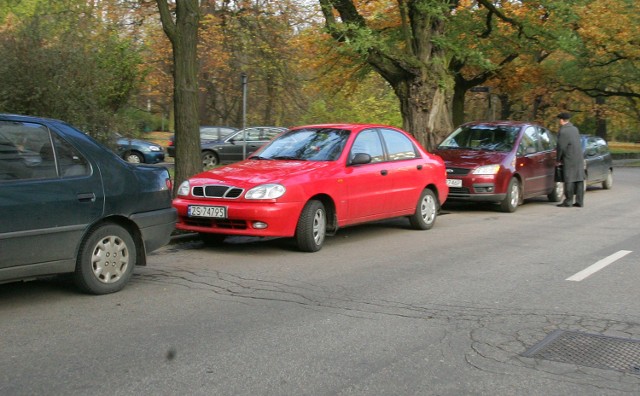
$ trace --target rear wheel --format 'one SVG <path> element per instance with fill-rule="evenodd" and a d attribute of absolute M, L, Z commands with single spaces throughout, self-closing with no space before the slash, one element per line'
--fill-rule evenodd
<path fill-rule="evenodd" d="M 203 169 L 207 170 L 216 166 L 220 163 L 217 156 L 214 152 L 210 151 L 206 151 L 202 153 L 202 161 Z"/>
<path fill-rule="evenodd" d="M 411 216 L 409 218 L 411 226 L 415 229 L 422 230 L 427 230 L 432 228 L 436 220 L 438 207 L 436 198 L 434 192 L 429 189 L 422 190 L 422 192 L 418 201 L 415 213 Z"/>
<path fill-rule="evenodd" d="M 318 251 L 322 248 L 326 235 L 327 220 L 325 208 L 321 201 L 311 200 L 304 207 L 300 216 L 296 229 L 295 237 L 298 248 L 302 251 L 307 252 L 314 252 Z"/>
<path fill-rule="evenodd" d="M 520 194 L 521 190 L 520 188 L 520 184 L 517 178 L 513 177 L 509 182 L 506 196 L 501 203 L 501 209 L 502 211 L 511 213 L 515 211 L 520 202 Z"/>
<path fill-rule="evenodd" d="M 547 195 L 549 201 L 554 202 L 558 202 L 563 199 L 564 193 L 564 183 L 562 182 L 555 182 L 554 188 L 551 193 Z M 586 185 L 586 180 L 585 182 L 585 187 Z"/>
<path fill-rule="evenodd" d="M 608 171 L 607 177 L 602 183 L 603 190 L 604 189 L 611 189 L 613 185 L 613 178 L 612 171 L 610 168 Z"/>
<path fill-rule="evenodd" d="M 126 229 L 118 225 L 112 224 L 107 224 L 98 227 L 87 236 L 81 245 L 74 275 L 74 281 L 78 288 L 86 292 L 94 294 L 104 294 L 111 293 L 121 290 L 129 280 L 132 275 L 137 255 L 136 246 L 132 237 Z"/>

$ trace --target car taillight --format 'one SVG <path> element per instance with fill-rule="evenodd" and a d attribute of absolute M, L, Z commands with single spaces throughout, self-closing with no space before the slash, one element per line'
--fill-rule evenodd
<path fill-rule="evenodd" d="M 167 178 L 165 182 L 166 182 L 166 185 L 169 191 L 172 191 L 172 180 L 169 178 Z"/>

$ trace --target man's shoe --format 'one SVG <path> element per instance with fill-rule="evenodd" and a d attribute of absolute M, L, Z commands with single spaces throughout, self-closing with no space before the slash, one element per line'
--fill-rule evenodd
<path fill-rule="evenodd" d="M 571 207 L 571 205 L 570 204 L 560 203 L 562 204 L 558 204 L 557 207 Z"/>
<path fill-rule="evenodd" d="M 583 207 L 583 205 L 576 203 L 575 204 L 574 202 L 573 207 Z"/>

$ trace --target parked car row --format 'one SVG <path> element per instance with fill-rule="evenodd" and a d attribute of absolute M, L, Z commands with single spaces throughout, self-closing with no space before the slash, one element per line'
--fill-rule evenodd
<path fill-rule="evenodd" d="M 218 161 L 234 163 L 198 173 L 181 184 L 174 199 L 168 170 L 161 166 L 133 165 L 82 132 L 61 121 L 17 115 L 0 115 L 0 254 L 0 283 L 70 272 L 79 289 L 96 294 L 112 293 L 125 287 L 136 265 L 146 265 L 146 254 L 166 244 L 175 229 L 198 233 L 205 243 L 218 244 L 228 236 L 279 237 L 291 238 L 302 252 L 316 252 L 322 248 L 326 237 L 347 226 L 383 219 L 405 217 L 413 229 L 426 230 L 433 228 L 441 206 L 448 201 L 495 202 L 506 212 L 514 212 L 525 198 L 544 195 L 554 202 L 562 199 L 562 184 L 554 181 L 556 136 L 540 125 L 521 122 L 479 122 L 464 124 L 443 140 L 434 153 L 426 152 L 410 134 L 398 128 L 374 124 L 331 124 L 303 126 L 289 129 L 269 127 L 240 131 L 214 131 L 229 134 L 211 143 Z M 587 184 L 601 183 L 606 190 L 613 184 L 611 157 L 604 139 L 583 135 Z M 240 143 L 256 142 L 245 161 L 226 155 Z"/>

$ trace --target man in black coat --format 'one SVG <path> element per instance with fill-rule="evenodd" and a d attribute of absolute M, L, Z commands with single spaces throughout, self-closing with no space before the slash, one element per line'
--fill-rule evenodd
<path fill-rule="evenodd" d="M 557 162 L 563 165 L 563 172 L 564 190 L 565 198 L 563 202 L 556 206 L 563 207 L 584 207 L 584 182 L 585 166 L 579 130 L 569 120 L 571 116 L 569 113 L 561 113 L 557 116 L 561 126 L 558 133 L 557 150 Z M 574 193 L 575 195 L 575 204 L 574 201 Z"/>

